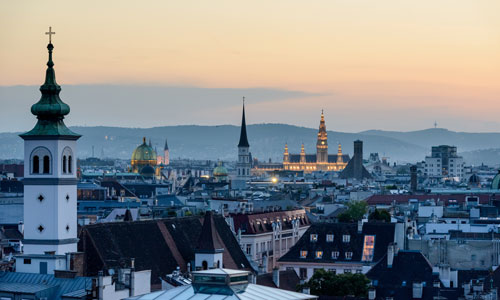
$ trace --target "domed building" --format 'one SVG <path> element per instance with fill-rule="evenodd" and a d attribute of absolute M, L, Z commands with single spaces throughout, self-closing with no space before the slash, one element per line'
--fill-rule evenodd
<path fill-rule="evenodd" d="M 138 173 L 149 176 L 154 176 L 157 163 L 157 156 L 156 152 L 150 142 L 149 146 L 146 142 L 145 136 L 143 139 L 143 143 L 136 148 L 133 152 L 131 160 L 131 172 Z"/>
<path fill-rule="evenodd" d="M 223 165 L 222 161 L 220 161 L 219 160 L 218 165 L 213 171 L 213 176 L 214 176 L 216 181 L 219 182 L 226 182 L 228 178 L 228 171 Z"/>
<path fill-rule="evenodd" d="M 469 178 L 468 183 L 468 187 L 471 188 L 480 188 L 481 186 L 481 179 L 478 175 L 474 173 Z"/>
<path fill-rule="evenodd" d="M 493 179 L 491 188 L 494 189 L 498 189 L 496 190 L 500 189 L 500 171 L 499 169 L 498 173 Z"/>

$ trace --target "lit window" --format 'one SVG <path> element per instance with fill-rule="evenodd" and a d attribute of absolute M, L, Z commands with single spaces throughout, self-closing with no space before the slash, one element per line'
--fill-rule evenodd
<path fill-rule="evenodd" d="M 306 258 L 307 257 L 307 253 L 309 253 L 305 250 L 301 250 L 300 253 L 300 257 L 302 258 Z"/>
<path fill-rule="evenodd" d="M 345 254 L 345 258 L 348 260 L 352 259 L 353 253 L 354 252 L 346 252 Z"/>
<path fill-rule="evenodd" d="M 332 259 L 338 259 L 339 256 L 339 252 L 337 251 L 332 251 L 332 255 L 331 253 Z"/>
<path fill-rule="evenodd" d="M 343 235 L 343 242 L 345 243 L 349 243 L 350 241 L 350 235 Z"/>
<path fill-rule="evenodd" d="M 329 242 L 333 242 L 334 238 L 334 235 L 332 234 L 327 234 L 326 237 L 326 241 Z"/>
<path fill-rule="evenodd" d="M 311 234 L 310 237 L 310 241 L 313 242 L 317 242 L 318 238 L 318 235 L 316 234 Z"/>
<path fill-rule="evenodd" d="M 316 251 L 316 257 L 317 259 L 321 259 L 323 255 L 323 251 Z"/>
<path fill-rule="evenodd" d="M 362 261 L 372 262 L 374 254 L 374 250 L 375 236 L 373 235 L 366 235 L 364 238 L 364 245 L 363 250 Z"/>

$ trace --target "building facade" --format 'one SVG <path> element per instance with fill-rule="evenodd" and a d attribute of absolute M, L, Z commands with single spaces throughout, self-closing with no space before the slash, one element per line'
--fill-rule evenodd
<path fill-rule="evenodd" d="M 337 154 L 328 154 L 328 141 L 324 115 L 322 110 L 317 140 L 316 150 L 316 154 L 306 154 L 304 144 L 302 144 L 300 154 L 290 154 L 288 151 L 288 145 L 285 145 L 285 150 L 283 156 L 283 169 L 286 170 L 297 171 L 301 170 L 309 173 L 316 171 L 342 171 L 346 166 L 349 160 L 349 156 L 342 153 L 341 143 L 339 144 Z"/>
<path fill-rule="evenodd" d="M 453 146 L 443 145 L 438 146 L 433 146 L 432 149 L 431 156 L 427 156 L 425 159 L 425 170 L 424 175 L 433 178 L 457 178 L 458 180 L 462 178 L 464 174 L 464 162 L 463 157 L 457 155 L 457 147 Z"/>

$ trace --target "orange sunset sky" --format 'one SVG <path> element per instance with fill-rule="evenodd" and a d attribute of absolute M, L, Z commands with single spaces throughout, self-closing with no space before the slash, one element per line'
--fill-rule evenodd
<path fill-rule="evenodd" d="M 329 131 L 357 131 L 369 129 L 414 130 L 432 127 L 435 119 L 441 127 L 463 131 L 500 131 L 500 0 L 434 0 L 430 1 L 384 0 L 313 0 L 191 1 L 62 1 L 0 1 L 0 77 L 1 131 L 19 131 L 30 128 L 34 123 L 28 107 L 39 99 L 37 88 L 43 81 L 47 37 L 43 34 L 51 25 L 56 34 L 53 38 L 55 66 L 58 82 L 63 88 L 61 98 L 73 108 L 67 122 L 71 125 L 110 125 L 136 127 L 183 124 L 238 124 L 241 96 L 248 96 L 248 123 L 285 123 L 317 128 L 320 110 L 324 107 Z M 91 92 L 97 85 L 110 85 L 109 98 L 122 98 L 119 115 L 92 112 L 93 108 L 68 86 L 86 85 Z M 119 92 L 121 86 L 187 87 L 210 91 L 210 97 L 179 94 L 173 100 L 161 92 L 148 94 L 146 99 L 136 99 Z M 31 85 L 33 93 L 13 103 L 18 94 L 11 86 Z M 116 107 L 116 102 L 99 99 L 99 93 L 90 93 L 93 102 Z M 156 112 L 141 110 L 149 101 L 153 101 Z M 257 91 L 264 88 L 275 92 L 268 95 Z M 209 102 L 202 110 L 198 107 L 199 102 Z M 234 101 L 220 101 L 227 97 Z"/>

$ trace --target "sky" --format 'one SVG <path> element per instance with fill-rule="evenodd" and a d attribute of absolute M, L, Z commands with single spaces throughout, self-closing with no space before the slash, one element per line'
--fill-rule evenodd
<path fill-rule="evenodd" d="M 38 86 L 43 83 L 48 27 L 53 28 L 54 57 L 57 79 L 62 88 L 61 98 L 73 108 L 65 123 L 69 125 L 100 125 L 138 127 L 185 124 L 239 124 L 242 98 L 246 96 L 248 123 L 285 123 L 309 127 L 318 127 L 320 111 L 324 108 L 328 130 L 355 132 L 371 129 L 398 130 L 408 131 L 429 128 L 437 121 L 439 127 L 468 132 L 500 131 L 500 17 L 500 0 L 438 0 L 342 0 L 164 1 L 0 1 L 0 106 L 0 132 L 31 129 L 35 121 L 28 108 L 39 99 Z"/>

